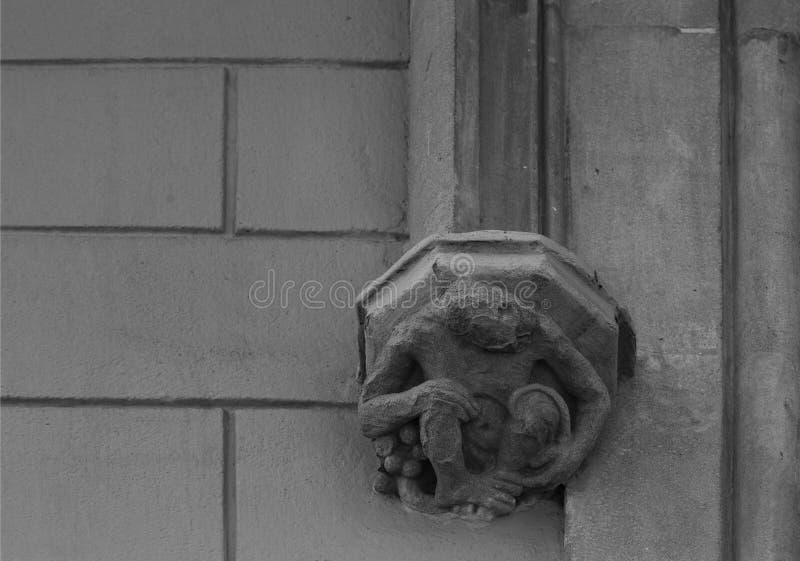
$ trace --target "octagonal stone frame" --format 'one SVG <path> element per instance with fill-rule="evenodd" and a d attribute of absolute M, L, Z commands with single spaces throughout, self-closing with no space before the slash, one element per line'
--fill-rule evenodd
<path fill-rule="evenodd" d="M 358 298 L 359 384 L 363 387 L 358 409 L 364 433 L 373 438 L 380 463 L 374 486 L 380 492 L 399 495 L 404 504 L 422 512 L 488 519 L 508 512 L 554 486 L 565 482 L 593 445 L 608 410 L 590 414 L 584 412 L 595 405 L 575 399 L 590 389 L 570 385 L 571 372 L 566 375 L 569 392 L 562 383 L 565 364 L 601 379 L 609 404 L 616 392 L 618 378 L 633 375 L 635 360 L 635 337 L 628 314 L 608 295 L 596 276 L 574 254 L 544 236 L 523 232 L 480 231 L 429 236 L 411 249 L 380 277 L 368 285 Z M 506 384 L 503 371 L 496 372 L 498 381 L 487 380 L 486 372 L 521 351 L 515 347 L 489 352 L 463 342 L 463 334 L 442 328 L 449 320 L 438 321 L 449 314 L 447 298 L 465 283 L 513 303 L 515 320 L 498 319 L 497 328 L 524 325 L 524 341 L 548 340 L 555 360 L 530 363 L 530 375 Z M 433 359 L 438 366 L 413 365 L 402 388 L 409 413 L 396 416 L 403 406 L 392 396 L 375 400 L 386 380 L 371 382 L 370 376 L 394 376 L 394 370 L 384 368 L 386 355 L 400 345 L 413 355 L 429 340 L 441 340 L 442 360 Z M 582 444 L 572 451 L 570 470 L 557 473 L 545 485 L 532 487 L 524 482 L 537 481 L 531 458 L 524 457 L 532 441 L 541 444 L 537 453 L 546 457 L 544 450 L 568 449 L 569 427 L 581 414 Z M 444 502 L 442 467 L 455 461 L 470 463 L 468 444 L 479 418 L 493 436 L 477 444 L 493 443 L 493 453 L 480 452 L 487 462 L 454 476 L 459 491 Z M 448 377 L 442 364 L 458 362 L 464 353 L 477 353 L 460 368 L 466 373 Z M 539 405 L 515 413 L 511 404 L 519 401 L 520 392 Z M 442 430 L 457 444 L 442 460 L 444 436 Z M 428 326 L 423 340 L 410 333 L 423 331 L 422 323 Z M 530 326 L 550 326 L 542 332 L 530 333 Z M 436 413 L 420 405 L 435 403 Z M 505 313 L 506 303 L 491 313 Z"/>

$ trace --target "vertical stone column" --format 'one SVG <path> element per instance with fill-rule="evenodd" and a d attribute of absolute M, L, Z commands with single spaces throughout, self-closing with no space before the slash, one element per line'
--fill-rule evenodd
<path fill-rule="evenodd" d="M 481 229 L 540 230 L 539 185 L 545 178 L 541 171 L 540 120 L 542 107 L 539 3 L 535 0 L 459 0 L 433 1 L 417 0 L 411 2 L 410 19 L 411 54 L 409 72 L 409 223 L 412 242 L 434 232 L 455 232 Z"/>
<path fill-rule="evenodd" d="M 410 7 L 409 123 L 409 232 L 413 242 L 433 233 L 475 230 L 479 225 L 478 160 L 478 54 L 479 28 L 477 0 L 446 0 L 442 1 L 412 0 Z"/>
<path fill-rule="evenodd" d="M 724 530 L 721 467 L 723 444 L 723 378 L 721 338 L 720 207 L 719 42 L 716 3 L 677 3 L 573 0 L 565 4 L 564 27 L 569 159 L 570 247 L 597 270 L 598 277 L 629 311 L 636 327 L 637 363 L 634 377 L 620 381 L 613 408 L 599 441 L 576 478 L 567 485 L 565 499 L 565 544 L 570 561 L 728 561 L 721 548 Z"/>
<path fill-rule="evenodd" d="M 734 557 L 740 560 L 778 561 L 800 558 L 800 416 L 800 75 L 800 3 L 783 0 L 738 0 L 735 5 L 738 76 L 735 121 L 734 164 L 733 266 L 731 272 L 735 288 L 732 314 L 734 415 L 733 464 L 733 521 Z"/>

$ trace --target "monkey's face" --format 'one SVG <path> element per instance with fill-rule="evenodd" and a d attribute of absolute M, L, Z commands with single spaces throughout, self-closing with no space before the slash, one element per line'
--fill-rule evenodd
<path fill-rule="evenodd" d="M 466 335 L 473 343 L 489 351 L 496 352 L 517 352 L 527 341 L 530 335 L 530 331 L 526 329 L 519 310 L 513 305 L 502 305 L 497 307 L 488 307 L 476 309 L 469 321 Z"/>
<path fill-rule="evenodd" d="M 446 324 L 449 329 L 467 339 L 472 343 L 488 351 L 495 352 L 517 352 L 529 341 L 533 328 L 533 317 L 529 311 L 517 304 L 504 289 L 495 286 L 476 283 L 472 285 L 458 285 L 450 290 L 449 296 L 451 300 L 446 310 Z"/>

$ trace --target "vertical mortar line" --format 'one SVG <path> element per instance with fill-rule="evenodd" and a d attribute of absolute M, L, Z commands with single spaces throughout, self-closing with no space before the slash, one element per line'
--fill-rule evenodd
<path fill-rule="evenodd" d="M 564 86 L 565 72 L 564 65 L 561 9 L 558 0 L 543 0 L 543 62 L 543 111 L 544 133 L 542 145 L 544 180 L 544 192 L 540 199 L 542 226 L 542 233 L 564 246 L 567 242 L 567 215 L 565 175 L 566 166 L 565 157 L 565 113 Z"/>
<path fill-rule="evenodd" d="M 723 496 L 721 500 L 723 529 L 722 542 L 722 557 L 731 561 L 736 561 L 737 555 L 735 545 L 737 492 L 735 475 L 738 397 L 738 378 L 736 362 L 736 332 L 737 308 L 736 303 L 737 275 L 737 237 L 736 232 L 738 219 L 737 196 L 737 175 L 735 162 L 736 140 L 735 134 L 738 86 L 736 39 L 735 0 L 719 0 L 720 71 L 721 197 L 721 268 L 722 298 L 721 357 L 723 396 L 721 472 Z"/>
<path fill-rule="evenodd" d="M 237 514 L 236 491 L 236 445 L 235 412 L 227 409 L 222 409 L 222 444 L 223 450 L 222 463 L 222 495 L 223 539 L 223 561 L 235 561 L 236 555 L 236 536 Z"/>
<path fill-rule="evenodd" d="M 224 233 L 228 236 L 234 236 L 236 232 L 236 203 L 238 160 L 238 146 L 237 142 L 238 122 L 238 86 L 236 69 L 231 67 L 224 67 L 223 125 L 223 209 L 222 207 Z"/>

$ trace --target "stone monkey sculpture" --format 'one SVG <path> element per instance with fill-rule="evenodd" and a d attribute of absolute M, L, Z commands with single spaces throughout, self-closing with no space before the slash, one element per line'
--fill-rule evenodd
<path fill-rule="evenodd" d="M 417 421 L 422 448 L 436 475 L 434 502 L 439 509 L 479 507 L 496 516 L 511 513 L 524 489 L 545 490 L 565 482 L 575 471 L 594 444 L 610 407 L 609 391 L 594 368 L 550 317 L 518 302 L 503 287 L 459 280 L 447 289 L 440 300 L 428 303 L 396 325 L 364 380 L 359 402 L 359 416 L 363 434 L 376 439 Z M 545 361 L 556 377 L 552 390 L 533 383 L 532 372 L 536 361 Z M 565 439 L 563 428 L 570 426 L 569 411 L 556 390 L 564 391 L 573 402 L 572 435 Z"/>

